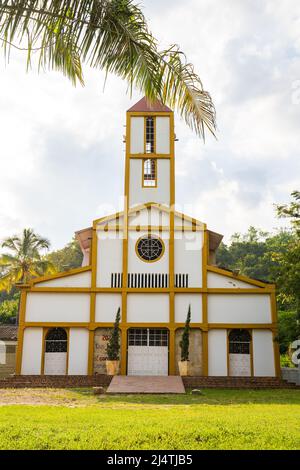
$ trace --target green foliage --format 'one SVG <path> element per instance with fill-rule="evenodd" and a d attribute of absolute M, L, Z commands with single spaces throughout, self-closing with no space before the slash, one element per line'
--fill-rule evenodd
<path fill-rule="evenodd" d="M 115 321 L 114 326 L 108 341 L 106 350 L 107 354 L 108 360 L 114 361 L 115 360 L 119 360 L 119 351 L 120 347 L 119 334 L 120 312 L 120 308 L 118 308 Z"/>
<path fill-rule="evenodd" d="M 283 354 L 287 353 L 290 344 L 300 336 L 300 323 L 298 319 L 297 311 L 278 311 L 278 319 L 279 333 L 278 338 L 280 346 L 280 353 Z"/>
<path fill-rule="evenodd" d="M 15 293 L 13 298 L 10 300 L 5 300 L 0 303 L 0 324 L 16 324 L 17 319 L 18 315 L 19 301 L 20 294 L 19 293 Z"/>
<path fill-rule="evenodd" d="M 291 224 L 293 228 L 300 237 L 300 191 L 294 191 L 290 194 L 294 200 L 291 201 L 290 204 L 278 205 L 276 206 L 277 214 L 279 218 L 289 218 L 291 222 Z"/>
<path fill-rule="evenodd" d="M 189 305 L 188 312 L 182 337 L 181 341 L 180 341 L 179 345 L 181 349 L 181 361 L 188 361 L 189 359 L 189 339 L 190 331 L 191 311 L 191 305 Z"/>
<path fill-rule="evenodd" d="M 131 0 L 74 0 L 48 1 L 32 0 L 28 2 L 19 0 L 1 2 L 0 11 L 0 37 L 3 43 L 5 56 L 9 56 L 11 46 L 27 50 L 27 66 L 29 67 L 33 56 L 38 58 L 40 68 L 58 70 L 71 79 L 74 85 L 78 81 L 84 84 L 82 66 L 83 61 L 91 67 L 104 70 L 106 74 L 113 73 L 128 81 L 130 91 L 134 86 L 145 94 L 151 103 L 158 99 L 172 107 L 176 107 L 187 123 L 203 138 L 206 129 L 214 133 L 216 125 L 215 120 L 215 110 L 209 93 L 205 91 L 200 79 L 177 45 L 172 45 L 168 49 L 160 51 L 156 40 L 150 32 L 145 18 L 139 6 Z"/>
<path fill-rule="evenodd" d="M 18 283 L 27 283 L 33 277 L 42 275 L 49 272 L 53 272 L 51 263 L 42 256 L 41 251 L 49 248 L 51 242 L 37 234 L 31 229 L 24 229 L 21 235 L 15 235 L 4 240 L 1 247 L 9 251 L 0 255 L 0 266 L 2 274 L 0 278 L 0 289 L 9 291 Z"/>
<path fill-rule="evenodd" d="M 79 244 L 77 240 L 75 238 L 63 248 L 59 250 L 51 252 L 47 256 L 47 258 L 54 267 L 57 272 L 60 272 L 76 268 L 81 266 L 82 264 L 83 255 Z"/>
<path fill-rule="evenodd" d="M 280 356 L 280 366 L 283 367 L 294 368 L 295 366 L 291 360 L 291 359 L 288 354 L 285 354 Z"/>

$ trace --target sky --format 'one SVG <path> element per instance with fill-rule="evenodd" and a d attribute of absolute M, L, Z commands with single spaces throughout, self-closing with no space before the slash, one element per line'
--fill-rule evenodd
<path fill-rule="evenodd" d="M 162 48 L 175 43 L 183 50 L 211 94 L 217 110 L 217 140 L 209 136 L 205 143 L 194 134 L 179 116 L 175 116 L 176 134 L 180 141 L 176 143 L 176 200 L 178 209 L 207 223 L 209 229 L 224 234 L 226 243 L 234 232 L 246 232 L 250 225 L 273 232 L 287 222 L 275 219 L 274 203 L 288 203 L 292 191 L 300 188 L 299 132 L 300 118 L 300 2 L 295 0 L 144 0 L 141 3 L 150 28 Z M 18 233 L 25 227 L 32 227 L 37 233 L 50 239 L 53 250 L 61 248 L 71 240 L 75 231 L 90 226 L 94 219 L 122 209 L 124 174 L 124 147 L 123 140 L 126 110 L 143 96 L 136 89 L 130 97 L 126 83 L 110 74 L 104 87 L 104 74 L 98 70 L 84 69 L 85 87 L 74 87 L 63 75 L 55 72 L 38 73 L 35 67 L 26 74 L 26 54 L 14 52 L 8 65 L 0 57 L 0 172 L 0 239 Z"/>

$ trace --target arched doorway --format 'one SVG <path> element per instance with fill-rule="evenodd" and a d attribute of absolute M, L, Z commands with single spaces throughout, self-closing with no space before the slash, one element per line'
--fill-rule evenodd
<path fill-rule="evenodd" d="M 229 339 L 229 376 L 251 376 L 251 336 L 248 330 L 240 329 L 235 329 L 230 331 L 228 339 Z"/>
<path fill-rule="evenodd" d="M 44 367 L 44 375 L 65 375 L 67 371 L 67 361 L 68 339 L 67 333 L 65 329 L 61 328 L 53 328 L 47 331 L 45 338 L 45 344 Z"/>

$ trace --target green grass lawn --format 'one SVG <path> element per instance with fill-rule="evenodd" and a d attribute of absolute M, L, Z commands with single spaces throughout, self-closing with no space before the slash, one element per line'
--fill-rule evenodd
<path fill-rule="evenodd" d="M 94 396 L 91 389 L 74 389 L 70 390 L 48 389 L 0 390 L 0 449 L 154 449 L 300 449 L 300 391 L 290 390 L 249 391 L 245 390 L 203 390 L 203 396 L 190 395 L 164 396 L 149 395 L 113 396 Z"/>

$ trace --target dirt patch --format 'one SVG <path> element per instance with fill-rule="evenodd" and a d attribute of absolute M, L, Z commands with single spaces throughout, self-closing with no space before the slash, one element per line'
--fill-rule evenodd
<path fill-rule="evenodd" d="M 64 406 L 72 407 L 79 406 L 88 406 L 86 405 L 97 403 L 97 399 L 94 397 L 92 389 L 84 389 L 79 391 L 67 389 L 51 389 L 24 388 L 22 389 L 0 389 L 0 406 L 11 405 L 18 405 L 22 404 L 27 405 L 41 405 Z"/>

